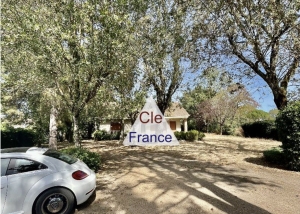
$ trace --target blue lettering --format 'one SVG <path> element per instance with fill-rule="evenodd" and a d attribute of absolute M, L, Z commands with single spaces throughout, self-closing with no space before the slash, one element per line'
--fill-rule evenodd
<path fill-rule="evenodd" d="M 142 141 L 146 143 L 149 142 L 148 135 L 143 135 L 143 137 Z"/>
<path fill-rule="evenodd" d="M 131 138 L 135 138 L 137 136 L 133 136 L 131 135 L 137 133 L 135 132 L 129 132 L 129 142 L 133 142 L 131 140 Z"/>
<path fill-rule="evenodd" d="M 165 136 L 161 134 L 159 135 L 158 136 L 158 141 L 160 142 L 164 142 L 164 137 Z M 160 137 L 163 137 L 161 141 L 161 138 Z"/>
<path fill-rule="evenodd" d="M 167 142 L 171 142 L 172 140 L 172 136 L 168 134 L 168 135 L 165 136 L 165 141 Z"/>

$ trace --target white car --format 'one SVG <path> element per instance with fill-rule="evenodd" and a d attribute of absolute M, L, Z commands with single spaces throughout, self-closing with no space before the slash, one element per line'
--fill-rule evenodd
<path fill-rule="evenodd" d="M 55 150 L 50 150 L 46 148 L 41 148 L 33 147 L 31 148 L 19 148 L 1 149 L 1 214 L 22 214 L 28 214 L 32 213 L 39 214 L 68 214 L 74 212 L 75 205 L 83 204 L 93 193 L 96 187 L 96 175 L 85 163 L 71 156 L 59 152 Z"/>

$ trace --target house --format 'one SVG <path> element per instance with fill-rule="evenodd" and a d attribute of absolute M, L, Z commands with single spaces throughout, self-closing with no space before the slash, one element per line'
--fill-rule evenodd
<path fill-rule="evenodd" d="M 178 103 L 172 103 L 170 107 L 166 110 L 164 115 L 165 117 L 165 118 L 169 124 L 172 131 L 184 131 L 186 132 L 188 128 L 187 123 L 187 118 L 190 116 L 186 110 Z"/>
<path fill-rule="evenodd" d="M 187 119 L 189 115 L 185 109 L 178 103 L 172 103 L 170 107 L 166 110 L 164 115 L 172 131 L 187 131 Z M 121 131 L 122 127 L 121 123 L 122 124 L 120 119 L 106 119 L 101 121 L 99 128 L 101 130 L 105 130 L 109 132 Z M 130 120 L 131 119 L 124 119 L 124 131 L 125 133 L 129 132 L 132 126 Z"/>

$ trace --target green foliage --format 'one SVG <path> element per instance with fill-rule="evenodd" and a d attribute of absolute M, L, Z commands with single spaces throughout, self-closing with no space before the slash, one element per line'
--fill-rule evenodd
<path fill-rule="evenodd" d="M 135 45 L 139 43 L 140 45 L 140 53 L 137 53 L 141 59 L 142 66 L 139 66 L 145 74 L 145 79 L 148 85 L 151 86 L 155 94 L 158 107 L 164 115 L 166 109 L 169 107 L 172 97 L 183 81 L 186 70 L 182 65 L 182 59 L 186 60 L 191 57 L 192 48 L 190 48 L 191 42 L 188 41 L 191 29 L 190 26 L 185 24 L 187 20 L 190 16 L 185 4 L 175 1 L 171 4 L 167 1 L 149 1 L 148 9 L 144 17 L 140 19 L 136 27 L 139 32 Z"/>
<path fill-rule="evenodd" d="M 288 163 L 289 168 L 296 171 L 300 171 L 300 101 L 295 101 L 297 102 L 289 103 L 287 107 L 279 113 L 276 119 L 276 125 L 278 130 L 279 136 L 279 138 L 282 142 L 282 147 L 286 158 Z"/>
<path fill-rule="evenodd" d="M 87 149 L 82 148 L 78 147 L 69 147 L 71 148 L 62 149 L 61 152 L 71 155 L 79 159 L 85 163 L 88 167 L 96 172 L 100 169 L 101 159 L 100 155 L 98 153 L 92 152 Z"/>
<path fill-rule="evenodd" d="M 192 130 L 187 132 L 180 131 L 182 132 L 176 131 L 174 133 L 175 137 L 176 135 L 177 140 L 186 140 L 191 141 L 202 140 L 205 136 L 205 134 L 201 132 L 199 132 L 196 130 Z"/>
<path fill-rule="evenodd" d="M 120 77 L 124 79 L 131 79 L 131 69 L 136 60 L 135 53 L 137 45 L 131 45 L 137 41 L 131 32 L 135 29 L 131 22 L 128 8 L 124 6 L 125 2 L 121 1 L 108 2 L 104 1 L 51 1 L 47 2 L 39 1 L 26 1 L 21 5 L 16 1 L 10 1 L 1 5 L 1 15 L 3 26 L 2 30 L 6 32 L 1 39 L 1 44 L 3 48 L 3 65 L 6 74 L 12 80 L 6 89 L 12 97 L 16 90 L 22 91 L 29 88 L 25 93 L 30 97 L 35 97 L 37 93 L 43 93 L 48 89 L 53 89 L 53 99 L 49 99 L 47 103 L 54 101 L 60 101 L 70 115 L 73 121 L 73 139 L 78 147 L 79 144 L 79 130 L 78 125 L 79 117 L 85 108 L 94 98 L 102 86 L 116 83 L 115 78 Z M 28 103 L 20 100 L 21 104 Z M 21 18 L 18 14 L 24 14 Z"/>
<path fill-rule="evenodd" d="M 114 132 L 110 134 L 110 139 L 113 140 L 120 140 L 121 132 L 119 131 L 115 132 Z"/>
<path fill-rule="evenodd" d="M 186 132 L 181 131 L 179 132 L 180 131 L 175 131 L 174 134 L 178 141 L 179 140 L 185 140 L 186 136 Z"/>
<path fill-rule="evenodd" d="M 120 137 L 121 133 L 119 132 L 112 132 L 111 134 L 109 133 L 105 130 L 96 130 L 92 135 L 93 139 L 98 141 L 107 140 L 120 140 Z"/>
<path fill-rule="evenodd" d="M 186 140 L 189 141 L 197 141 L 198 140 L 198 136 L 199 132 L 196 130 L 192 130 L 187 132 L 186 133 Z"/>
<path fill-rule="evenodd" d="M 197 129 L 196 124 L 197 126 L 195 119 L 191 118 L 188 118 L 187 122 L 188 128 L 188 130 L 192 130 Z"/>
<path fill-rule="evenodd" d="M 197 108 L 198 104 L 207 99 L 208 99 L 209 95 L 209 91 L 212 95 L 213 94 L 215 93 L 211 92 L 207 89 L 207 90 L 203 88 L 202 83 L 201 85 L 197 85 L 194 89 L 189 89 L 184 92 L 182 97 L 181 97 L 180 101 L 182 105 L 186 110 L 189 114 L 194 115 L 197 110 Z"/>
<path fill-rule="evenodd" d="M 300 5 L 300 1 L 295 1 L 283 0 L 281 1 L 246 1 L 212 1 L 197 1 L 198 8 L 203 6 L 203 10 L 196 11 L 191 22 L 198 27 L 193 32 L 193 38 L 197 41 L 202 40 L 198 44 L 199 55 L 204 57 L 209 55 L 211 59 L 220 59 L 225 58 L 222 63 L 225 68 L 229 60 L 239 59 L 234 64 L 235 70 L 240 72 L 242 78 L 247 77 L 260 76 L 267 84 L 273 92 L 275 103 L 278 109 L 284 108 L 287 103 L 287 93 L 290 82 L 298 82 L 299 66 L 299 58 L 295 57 L 295 53 L 299 53 L 300 49 L 299 43 L 300 39 L 299 34 L 299 24 L 300 22 L 298 13 Z M 239 72 L 232 72 L 235 77 Z M 202 35 L 207 35 L 205 40 Z M 291 60 L 280 60 L 284 58 Z M 291 87 L 296 89 L 298 87 Z"/>
<path fill-rule="evenodd" d="M 252 137 L 270 139 L 278 140 L 278 135 L 277 130 L 275 125 L 275 121 L 258 121 L 256 122 L 243 124 L 242 127 L 244 132 L 244 136 L 247 137 Z"/>
<path fill-rule="evenodd" d="M 253 121 L 269 120 L 270 120 L 274 119 L 270 116 L 270 114 L 262 110 L 256 109 L 253 110 L 247 113 L 246 117 L 250 120 Z"/>
<path fill-rule="evenodd" d="M 275 164 L 283 164 L 285 162 L 285 158 L 282 148 L 278 147 L 274 147 L 274 148 L 267 150 L 266 149 L 263 153 L 264 157 L 265 158 L 267 162 Z"/>
<path fill-rule="evenodd" d="M 92 135 L 93 139 L 99 141 L 103 140 L 107 140 L 109 139 L 109 135 L 107 131 L 105 130 L 96 130 Z"/>
<path fill-rule="evenodd" d="M 42 139 L 40 138 L 39 134 L 34 131 L 34 130 L 18 128 L 17 129 L 10 127 L 11 128 L 6 128 L 1 130 L 1 148 L 22 147 L 31 147 L 40 143 Z"/>
<path fill-rule="evenodd" d="M 198 140 L 202 140 L 205 136 L 206 135 L 202 132 L 199 132 L 198 135 Z"/>

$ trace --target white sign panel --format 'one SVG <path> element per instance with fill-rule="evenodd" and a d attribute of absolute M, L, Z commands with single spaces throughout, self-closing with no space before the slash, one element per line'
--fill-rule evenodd
<path fill-rule="evenodd" d="M 153 145 L 179 145 L 179 143 L 168 123 L 162 114 L 153 98 L 148 98 L 146 103 L 136 120 L 130 131 L 127 135 L 123 143 L 123 144 L 127 146 L 134 145 L 144 146 Z"/>

